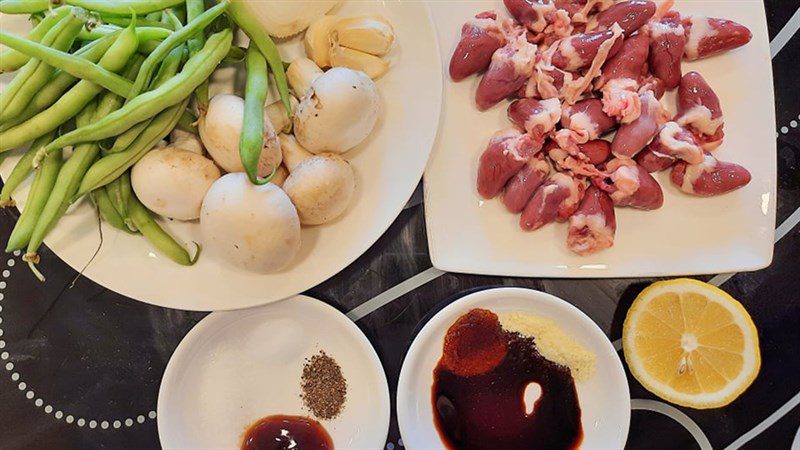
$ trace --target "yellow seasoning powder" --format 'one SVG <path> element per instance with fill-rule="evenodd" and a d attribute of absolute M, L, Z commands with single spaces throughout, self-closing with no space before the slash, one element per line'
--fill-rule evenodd
<path fill-rule="evenodd" d="M 588 350 L 561 329 L 554 321 L 538 316 L 518 312 L 501 314 L 499 318 L 502 326 L 505 330 L 534 338 L 537 349 L 542 356 L 551 361 L 570 368 L 573 378 L 577 381 L 582 381 L 588 379 L 594 373 L 596 361 L 596 355 Z"/>

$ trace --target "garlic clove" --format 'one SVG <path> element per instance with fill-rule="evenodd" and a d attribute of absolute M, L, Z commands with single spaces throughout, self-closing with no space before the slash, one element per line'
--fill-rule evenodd
<path fill-rule="evenodd" d="M 363 72 L 372 79 L 376 79 L 386 73 L 389 67 L 389 63 L 374 55 L 338 45 L 334 45 L 331 51 L 330 56 L 332 66 L 337 67 L 344 67 Z"/>
<path fill-rule="evenodd" d="M 394 43 L 395 37 L 393 29 L 390 23 L 383 18 L 378 16 L 362 16 L 339 20 L 335 25 L 330 33 L 330 40 L 340 46 L 378 56 L 384 55 L 388 53 Z"/>
<path fill-rule="evenodd" d="M 340 17 L 332 15 L 322 17 L 313 23 L 307 30 L 304 39 L 305 52 L 308 58 L 312 59 L 319 67 L 323 68 L 330 67 L 330 60 L 329 56 L 330 50 L 330 44 L 329 35 L 340 19 Z"/>
<path fill-rule="evenodd" d="M 308 58 L 298 58 L 291 63 L 286 71 L 288 83 L 298 97 L 302 97 L 307 93 L 315 79 L 324 72 L 317 66 L 315 62 Z"/>

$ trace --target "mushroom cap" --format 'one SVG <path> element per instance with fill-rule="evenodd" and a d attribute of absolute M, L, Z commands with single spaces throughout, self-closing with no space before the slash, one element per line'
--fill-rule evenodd
<path fill-rule="evenodd" d="M 294 259 L 299 250 L 301 242 L 300 222 L 296 210 L 288 196 L 278 187 L 271 183 L 259 186 L 252 184 L 244 173 L 230 173 L 217 180 L 209 190 L 203 202 L 200 218 L 200 225 L 205 250 L 240 268 L 260 273 L 270 273 L 282 269 Z"/>
<path fill-rule="evenodd" d="M 304 160 L 294 169 L 284 183 L 283 188 L 297 209 L 302 225 L 317 225 L 329 222 L 340 216 L 347 208 L 353 195 L 355 187 L 355 174 L 350 164 L 338 155 L 329 153 L 323 153 Z"/>
<path fill-rule="evenodd" d="M 341 67 L 335 67 L 316 78 L 310 89 L 302 99 L 294 115 L 294 132 L 298 142 L 312 153 L 327 151 L 335 153 L 344 153 L 361 143 L 372 131 L 377 121 L 381 104 L 378 89 L 374 82 L 363 72 Z"/>
<path fill-rule="evenodd" d="M 210 102 L 206 114 L 200 118 L 198 128 L 202 142 L 212 159 L 226 172 L 244 172 L 239 151 L 239 141 L 243 123 L 245 100 L 235 95 L 221 94 L 213 97 Z M 278 138 L 271 124 L 265 114 L 264 127 L 264 146 L 258 164 L 258 175 L 262 177 L 268 176 L 272 172 L 273 168 L 281 163 L 282 155 Z"/>
<path fill-rule="evenodd" d="M 211 160 L 195 153 L 170 146 L 166 146 L 149 152 L 133 166 L 131 174 L 131 183 L 134 191 L 139 199 L 148 209 L 161 216 L 181 220 L 193 220 L 199 217 L 202 202 L 211 185 L 221 176 L 221 172 Z"/>

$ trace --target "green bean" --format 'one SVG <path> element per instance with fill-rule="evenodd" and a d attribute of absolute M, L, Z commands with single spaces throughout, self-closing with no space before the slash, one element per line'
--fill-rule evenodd
<path fill-rule="evenodd" d="M 161 44 L 162 40 L 151 40 L 147 41 L 141 42 L 138 49 L 138 52 L 145 55 L 148 55 L 154 51 Z"/>
<path fill-rule="evenodd" d="M 197 247 L 194 257 L 190 256 L 187 251 L 159 226 L 150 213 L 134 195 L 130 199 L 128 206 L 131 221 L 142 234 L 157 250 L 177 263 L 186 266 L 192 266 L 198 259 L 201 252 L 201 247 L 195 243 Z"/>
<path fill-rule="evenodd" d="M 232 39 L 232 31 L 227 29 L 211 36 L 201 52 L 188 60 L 182 71 L 159 87 L 136 97 L 120 109 L 86 127 L 81 127 L 60 137 L 39 152 L 42 158 L 46 153 L 65 146 L 88 141 L 96 141 L 121 134 L 136 124 L 153 116 L 169 107 L 180 103 L 189 96 L 198 85 L 210 75 L 229 49 Z"/>
<path fill-rule="evenodd" d="M 181 20 L 175 14 L 171 9 L 167 9 L 162 12 L 162 22 L 170 23 L 174 30 L 178 30 L 184 26 Z"/>
<path fill-rule="evenodd" d="M 46 204 L 34 229 L 27 247 L 26 255 L 31 259 L 36 259 L 38 249 L 46 236 L 65 213 L 87 170 L 96 159 L 100 149 L 98 143 L 91 142 L 76 146 L 59 173 Z M 90 103 L 76 118 L 76 126 L 82 126 L 108 114 L 122 106 L 123 98 L 107 91 L 99 100 Z M 144 58 L 135 57 L 128 64 L 124 71 L 125 75 L 132 78 L 138 70 Z"/>
<path fill-rule="evenodd" d="M 109 183 L 123 174 L 173 130 L 189 100 L 187 97 L 183 102 L 173 106 L 158 114 L 129 147 L 120 152 L 110 154 L 100 159 L 90 167 L 83 179 L 77 193 L 71 201 L 77 200 L 80 196 Z"/>
<path fill-rule="evenodd" d="M 150 124 L 153 119 L 148 119 L 135 125 L 115 138 L 111 148 L 103 152 L 104 156 L 121 152 L 126 150 Z"/>
<path fill-rule="evenodd" d="M 17 163 L 9 176 L 5 181 L 2 189 L 0 192 L 0 207 L 8 207 L 16 205 L 11 196 L 20 184 L 33 172 L 32 161 L 37 151 L 55 138 L 55 133 L 49 133 L 35 140 Z"/>
<path fill-rule="evenodd" d="M 243 48 L 236 46 L 232 46 L 225 59 L 224 62 L 229 63 L 240 63 L 245 61 L 246 55 L 247 50 Z"/>
<path fill-rule="evenodd" d="M 190 111 L 186 110 L 182 113 L 176 128 L 198 135 L 197 123 L 197 119 Z"/>
<path fill-rule="evenodd" d="M 187 49 L 184 45 L 180 45 L 172 50 L 162 62 L 149 87 L 151 89 L 157 88 L 161 86 L 178 73 L 182 65 L 188 56 Z"/>
<path fill-rule="evenodd" d="M 82 7 L 86 9 L 103 13 L 121 15 L 144 15 L 154 11 L 158 11 L 181 4 L 183 0 L 63 0 L 63 2 L 69 5 Z M 51 6 L 51 0 L 4 0 L 0 2 L 0 12 L 7 14 L 29 14 L 41 12 L 48 10 Z"/>
<path fill-rule="evenodd" d="M 0 13 L 9 14 L 32 14 L 47 11 L 50 7 L 50 0 L 4 0 L 0 2 Z"/>
<path fill-rule="evenodd" d="M 56 71 L 53 77 L 33 98 L 22 112 L 11 120 L 0 125 L 0 132 L 7 130 L 23 122 L 39 113 L 50 106 L 58 100 L 66 90 L 72 86 L 78 80 L 67 72 Z M 95 63 L 102 57 L 114 42 L 119 33 L 115 33 L 92 42 L 83 47 L 73 54 L 85 59 L 90 62 Z"/>
<path fill-rule="evenodd" d="M 184 2 L 183 0 L 180 4 L 166 10 L 171 14 L 175 16 L 181 23 L 188 23 L 187 16 Z"/>
<path fill-rule="evenodd" d="M 26 201 L 26 205 L 8 239 L 6 250 L 8 252 L 24 248 L 27 244 L 29 240 L 39 216 L 46 203 L 48 195 L 55 181 L 63 159 L 61 153 L 55 152 L 46 157 L 40 168 L 36 174 Z"/>
<path fill-rule="evenodd" d="M 132 17 L 121 17 L 104 15 L 100 15 L 101 20 L 103 23 L 122 27 L 127 27 L 131 25 L 132 21 Z M 136 17 L 136 25 L 141 26 L 163 28 L 172 31 L 173 29 L 171 25 L 158 21 L 153 21 Z"/>
<path fill-rule="evenodd" d="M 159 27 L 137 26 L 136 29 L 137 36 L 140 42 L 143 42 L 153 40 L 161 40 L 167 38 L 172 32 L 171 30 Z M 89 30 L 82 30 L 79 34 L 78 39 L 84 41 L 92 41 L 121 30 L 123 28 L 113 25 L 101 25 Z"/>
<path fill-rule="evenodd" d="M 123 218 L 118 214 L 111 201 L 104 187 L 90 193 L 91 198 L 96 205 L 101 218 L 115 228 L 133 234 L 133 233 L 125 223 Z"/>
<path fill-rule="evenodd" d="M 234 64 L 243 62 L 247 50 L 237 46 L 232 46 L 228 53 L 223 60 L 221 64 Z M 153 40 L 149 41 L 141 42 L 138 51 L 143 54 L 150 54 L 160 45 L 161 41 L 157 40 Z M 286 63 L 284 67 L 288 67 L 288 63 Z"/>
<path fill-rule="evenodd" d="M 179 46 L 172 51 L 163 61 L 151 85 L 153 87 L 158 87 L 174 76 L 178 71 L 183 60 L 186 54 L 185 47 Z M 103 153 L 106 154 L 117 153 L 127 148 L 151 122 L 152 118 L 143 121 L 116 137 L 113 146 Z"/>
<path fill-rule="evenodd" d="M 67 5 L 54 9 L 52 14 L 45 14 L 44 19 L 35 26 L 31 32 L 27 35 L 27 39 L 36 42 L 40 42 L 51 28 L 70 12 L 72 8 Z M 0 73 L 15 71 L 24 65 L 30 58 L 24 54 L 12 49 L 6 49 L 0 53 Z"/>
<path fill-rule="evenodd" d="M 129 217 L 127 211 L 127 205 L 124 200 L 121 187 L 124 175 L 129 172 L 124 172 L 121 176 L 110 182 L 105 187 L 106 191 L 108 194 L 113 206 L 117 212 L 127 224 Z"/>
<path fill-rule="evenodd" d="M 47 83 L 55 70 L 52 66 L 37 58 L 28 61 L 3 92 L 0 96 L 0 122 L 6 121 L 23 111 L 35 93 Z M 69 14 L 51 29 L 42 40 L 42 44 L 33 44 L 64 50 L 71 46 L 86 20 L 86 11 L 77 8 L 71 10 Z M 10 36 L 4 33 L 0 34 Z"/>
<path fill-rule="evenodd" d="M 191 22 L 205 12 L 205 5 L 204 0 L 186 0 L 187 21 Z M 208 86 L 208 80 L 205 80 L 195 91 L 195 98 L 199 109 L 203 111 L 207 110 L 209 101 Z M 199 33 L 188 41 L 190 55 L 194 55 L 201 50 L 205 42 L 205 37 L 204 33 Z"/>
<path fill-rule="evenodd" d="M 266 101 L 268 86 L 268 78 L 266 61 L 255 44 L 252 42 L 247 52 L 246 63 L 246 81 L 244 115 L 239 144 L 240 158 L 246 173 L 253 184 L 262 185 L 269 182 L 269 178 L 265 180 L 259 180 L 258 173 L 258 168 L 260 156 L 264 147 L 264 105 Z"/>
<path fill-rule="evenodd" d="M 68 73 L 78 78 L 90 81 L 101 86 L 110 91 L 122 96 L 127 96 L 130 92 L 133 84 L 125 78 L 74 55 L 11 35 L 0 32 L 0 44 L 16 49 L 42 61 L 48 65 Z"/>
<path fill-rule="evenodd" d="M 293 116 L 289 92 L 288 84 L 285 71 L 279 51 L 269 35 L 253 15 L 246 9 L 245 2 L 237 1 L 232 4 L 228 9 L 227 13 L 240 28 L 248 35 L 251 40 L 255 42 L 262 54 L 266 59 L 270 69 L 273 74 L 280 97 L 290 118 Z"/>
<path fill-rule="evenodd" d="M 112 1 L 104 0 L 65 0 L 67 4 L 84 7 L 86 9 L 103 13 L 121 15 L 129 15 L 133 14 L 140 15 L 145 15 L 149 13 L 180 5 L 183 0 L 116 0 Z"/>
<path fill-rule="evenodd" d="M 57 128 L 74 116 L 97 95 L 102 91 L 102 87 L 83 79 L 73 87 L 51 106 L 27 121 L 0 133 L 0 153 L 17 147 L 26 142 Z M 123 68 L 134 53 L 138 44 L 134 29 L 129 27 L 121 32 L 113 44 L 99 62 L 100 66 L 108 70 L 117 71 Z M 43 155 L 43 148 L 34 159 L 34 167 L 38 166 L 38 162 Z"/>
<path fill-rule="evenodd" d="M 176 47 L 189 39 L 199 32 L 201 33 L 204 28 L 225 11 L 229 4 L 226 0 L 207 11 L 187 25 L 174 32 L 159 45 L 148 57 L 145 61 L 134 83 L 133 88 L 128 97 L 130 99 L 138 95 L 150 81 L 153 72 L 158 64 Z"/>

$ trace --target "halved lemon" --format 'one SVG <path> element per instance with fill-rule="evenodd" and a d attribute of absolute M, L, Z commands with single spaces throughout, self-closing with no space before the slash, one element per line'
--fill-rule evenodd
<path fill-rule="evenodd" d="M 669 402 L 697 409 L 715 408 L 729 404 L 750 386 L 758 374 L 761 362 L 757 330 L 750 316 L 741 304 L 719 288 L 693 279 L 678 279 L 654 283 L 638 295 L 627 314 L 623 327 L 623 347 L 626 360 L 633 375 L 646 389 Z"/>

